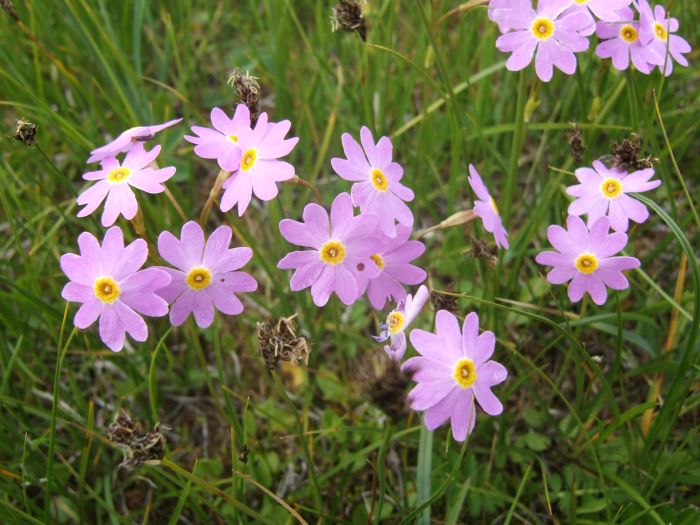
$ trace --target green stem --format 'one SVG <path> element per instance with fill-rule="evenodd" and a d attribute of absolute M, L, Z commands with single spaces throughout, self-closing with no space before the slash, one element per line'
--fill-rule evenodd
<path fill-rule="evenodd" d="M 515 118 L 515 126 L 507 177 L 502 199 L 501 199 L 503 211 L 503 220 L 506 224 L 511 214 L 511 213 L 517 175 L 518 159 L 521 154 L 526 127 L 524 114 L 527 97 L 527 76 L 526 71 L 521 71 L 519 81 Z"/>
<path fill-rule="evenodd" d="M 422 424 L 421 429 L 418 454 L 417 477 L 417 506 L 420 506 L 429 500 L 431 492 L 432 456 L 433 432 L 429 430 Z M 431 511 L 430 506 L 426 506 L 416 523 L 419 525 L 430 525 L 430 519 Z"/>

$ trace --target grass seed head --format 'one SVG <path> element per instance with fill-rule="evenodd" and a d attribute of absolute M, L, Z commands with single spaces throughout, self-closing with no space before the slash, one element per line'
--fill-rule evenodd
<path fill-rule="evenodd" d="M 310 351 L 310 346 L 307 340 L 302 336 L 297 336 L 295 324 L 293 320 L 296 315 L 286 318 L 280 318 L 278 322 L 274 325 L 269 321 L 258 322 L 258 331 L 259 351 L 269 369 L 274 369 L 280 361 L 288 361 L 294 364 L 301 362 L 307 364 Z"/>
<path fill-rule="evenodd" d="M 239 68 L 235 68 L 228 78 L 228 83 L 234 87 L 241 102 L 247 106 L 251 115 L 251 126 L 255 126 L 260 114 L 260 85 L 256 77 L 250 76 L 247 71 L 244 75 Z"/>
<path fill-rule="evenodd" d="M 612 161 L 613 167 L 617 167 L 627 171 L 636 171 L 653 167 L 658 160 L 651 156 L 640 158 L 643 144 L 640 135 L 632 133 L 628 139 L 624 139 L 621 143 L 615 142 L 612 145 Z"/>
<path fill-rule="evenodd" d="M 585 152 L 585 147 L 583 143 L 581 130 L 575 123 L 572 130 L 568 136 L 568 142 L 570 146 L 570 149 L 574 162 L 577 166 L 581 164 L 583 159 L 583 156 Z"/>
<path fill-rule="evenodd" d="M 114 421 L 108 429 L 107 438 L 124 450 L 124 458 L 118 468 L 136 468 L 144 463 L 153 465 L 159 464 L 164 455 L 165 438 L 161 432 L 159 423 L 149 432 L 144 432 L 139 421 L 135 419 L 124 409 L 120 409 Z"/>
<path fill-rule="evenodd" d="M 14 138 L 19 141 L 28 146 L 32 145 L 35 139 L 38 129 L 36 125 L 30 122 L 21 119 L 16 121 L 16 128 Z"/>
<path fill-rule="evenodd" d="M 341 30 L 349 32 L 357 32 L 364 42 L 367 36 L 368 25 L 363 13 L 363 9 L 366 5 L 366 0 L 341 0 L 338 4 L 332 8 L 331 23 L 333 31 Z"/>

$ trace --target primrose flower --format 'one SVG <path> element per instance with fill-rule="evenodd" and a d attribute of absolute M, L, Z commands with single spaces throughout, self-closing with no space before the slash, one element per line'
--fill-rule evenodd
<path fill-rule="evenodd" d="M 621 14 L 618 12 L 632 4 L 632 0 L 574 0 L 570 11 L 580 11 L 588 14 L 589 23 L 589 27 L 583 34 L 587 36 L 593 34 L 596 29 L 596 18 L 606 22 L 616 22 L 622 20 Z"/>
<path fill-rule="evenodd" d="M 640 38 L 640 26 L 638 22 L 633 22 L 634 13 L 629 7 L 620 11 L 621 19 L 629 22 L 619 23 L 597 22 L 597 36 L 603 41 L 598 44 L 595 53 L 602 58 L 611 58 L 613 66 L 619 70 L 626 70 L 629 66 L 631 60 L 637 70 L 644 74 L 649 74 L 655 66 L 662 64 L 663 58 L 651 45 Z"/>
<path fill-rule="evenodd" d="M 607 299 L 607 287 L 616 290 L 623 290 L 629 287 L 629 283 L 622 271 L 640 267 L 640 261 L 634 257 L 620 256 L 613 256 L 626 246 L 628 239 L 626 234 L 621 232 L 609 233 L 610 220 L 606 217 L 599 218 L 589 230 L 579 217 L 569 216 L 567 220 L 567 230 L 554 224 L 547 229 L 548 239 L 556 251 L 544 251 L 537 255 L 536 261 L 540 264 L 554 267 L 547 275 L 547 280 L 552 284 L 562 284 L 571 281 L 568 287 L 568 296 L 573 303 L 580 302 L 585 293 L 589 294 L 596 305 L 603 305 Z"/>
<path fill-rule="evenodd" d="M 350 194 L 342 193 L 337 196 L 332 204 L 329 225 L 329 216 L 325 209 L 314 203 L 306 205 L 303 212 L 303 222 L 285 219 L 280 222 L 279 226 L 282 236 L 290 243 L 311 248 L 311 250 L 295 251 L 288 254 L 276 265 L 281 269 L 296 269 L 289 283 L 292 290 L 297 291 L 310 287 L 314 303 L 318 306 L 324 306 L 334 291 L 345 305 L 353 304 L 359 296 L 359 289 L 355 273 L 360 269 L 370 279 L 377 276 L 381 271 L 371 257 L 381 249 L 383 241 L 369 235 L 377 226 L 377 216 L 373 214 L 361 214 L 355 217 Z"/>
<path fill-rule="evenodd" d="M 229 118 L 223 110 L 217 107 L 212 109 L 210 117 L 214 129 L 192 125 L 192 130 L 197 136 L 186 135 L 185 139 L 195 145 L 194 152 L 200 157 L 206 159 L 216 159 L 221 169 L 231 172 L 238 170 L 241 159 L 241 149 L 239 145 L 239 139 L 242 134 L 250 131 L 250 112 L 245 104 L 238 104 L 235 110 L 233 118 Z"/>
<path fill-rule="evenodd" d="M 502 33 L 506 33 L 515 27 L 516 23 L 513 19 L 513 13 L 531 8 L 532 4 L 531 0 L 490 0 L 488 7 L 488 16 L 490 20 L 498 24 L 499 28 Z"/>
<path fill-rule="evenodd" d="M 588 225 L 589 229 L 600 217 L 608 216 L 613 230 L 624 232 L 628 229 L 629 220 L 639 223 L 643 223 L 648 219 L 649 213 L 645 205 L 626 194 L 632 192 L 640 193 L 654 189 L 662 183 L 658 180 L 650 180 L 654 175 L 654 169 L 650 168 L 634 172 L 630 174 L 618 168 L 609 169 L 600 161 L 593 161 L 593 168 L 578 168 L 575 173 L 579 184 L 568 187 L 566 193 L 577 198 L 569 205 L 568 214 L 579 216 L 588 213 Z"/>
<path fill-rule="evenodd" d="M 411 294 L 406 295 L 405 300 L 399 301 L 396 309 L 391 311 L 387 317 L 386 322 L 381 325 L 382 331 L 379 336 L 372 336 L 378 342 L 384 342 L 390 339 L 390 344 L 383 347 L 389 357 L 399 363 L 404 355 L 407 347 L 405 332 L 417 315 L 419 314 L 429 297 L 429 292 L 426 286 L 422 285 L 418 290 L 414 298 Z"/>
<path fill-rule="evenodd" d="M 461 331 L 457 318 L 447 310 L 440 310 L 436 316 L 436 334 L 419 329 L 413 330 L 410 335 L 410 341 L 420 355 L 406 361 L 402 366 L 402 371 L 413 372 L 412 379 L 419 384 L 407 395 L 413 410 L 426 412 L 424 423 L 432 431 L 450 419 L 454 439 L 463 442 L 474 427 L 476 418 L 475 400 L 488 415 L 495 416 L 502 413 L 503 405 L 491 391 L 492 387 L 505 381 L 509 373 L 503 365 L 490 359 L 495 349 L 495 337 L 493 332 L 487 331 L 479 335 L 479 321 L 476 312 L 467 315 Z"/>
<path fill-rule="evenodd" d="M 501 218 L 496 204 L 474 166 L 470 163 L 469 168 L 470 174 L 468 181 L 477 198 L 474 207 L 474 211 L 477 216 L 481 218 L 485 229 L 494 235 L 497 246 L 509 250 L 508 233 L 503 226 Z"/>
<path fill-rule="evenodd" d="M 691 52 L 691 47 L 687 41 L 681 37 L 674 34 L 679 30 L 679 21 L 675 18 L 668 18 L 666 11 L 663 6 L 657 5 L 652 9 L 647 0 L 638 0 L 638 8 L 640 12 L 640 39 L 646 42 L 650 42 L 650 46 L 662 59 L 659 68 L 667 76 L 673 72 L 673 61 L 678 62 L 681 66 L 688 67 L 688 61 L 684 54 Z"/>
<path fill-rule="evenodd" d="M 106 199 L 101 221 L 103 226 L 107 227 L 113 225 L 121 213 L 127 221 L 133 219 L 139 208 L 132 187 L 153 194 L 162 193 L 165 189 L 163 183 L 172 177 L 176 172 L 176 167 L 168 167 L 157 169 L 149 167 L 159 154 L 161 147 L 157 146 L 147 152 L 143 146 L 139 144 L 129 150 L 121 164 L 115 157 L 108 157 L 101 161 L 102 169 L 83 174 L 83 179 L 99 181 L 84 191 L 77 199 L 77 203 L 84 206 L 76 216 L 84 217 L 95 211 L 100 205 Z"/>
<path fill-rule="evenodd" d="M 426 271 L 410 263 L 415 259 L 421 256 L 425 251 L 425 245 L 419 241 L 409 240 L 411 228 L 399 224 L 396 229 L 397 234 L 393 239 L 384 235 L 381 230 L 376 231 L 374 236 L 382 240 L 381 249 L 370 256 L 380 270 L 379 274 L 369 279 L 361 269 L 356 272 L 356 277 L 358 284 L 358 295 L 362 295 L 366 291 L 371 304 L 376 310 L 382 310 L 387 299 L 392 299 L 396 302 L 406 299 L 406 292 L 402 284 L 413 285 L 421 283 L 427 278 Z"/>
<path fill-rule="evenodd" d="M 246 131 L 240 134 L 238 144 L 242 153 L 239 169 L 223 183 L 224 192 L 221 198 L 221 210 L 225 212 L 238 205 L 238 215 L 242 216 L 249 204 L 253 194 L 263 201 L 269 201 L 276 197 L 278 193 L 277 183 L 291 179 L 295 176 L 294 165 L 277 159 L 288 155 L 298 142 L 298 137 L 284 138 L 292 125 L 288 119 L 277 123 L 268 123 L 267 113 L 262 113 L 259 118 L 254 129 Z"/>
<path fill-rule="evenodd" d="M 534 55 L 537 76 L 544 82 L 548 82 L 552 79 L 554 66 L 569 75 L 574 74 L 578 63 L 574 54 L 588 49 L 589 42 L 585 35 L 590 29 L 590 18 L 586 12 L 568 9 L 573 2 L 558 0 L 539 0 L 536 12 L 530 2 L 513 5 L 507 24 L 514 30 L 503 34 L 496 40 L 496 47 L 503 52 L 513 52 L 506 64 L 507 69 L 514 71 L 522 70 L 530 64 Z"/>
<path fill-rule="evenodd" d="M 62 289 L 62 297 L 68 301 L 82 303 L 75 316 L 74 323 L 77 328 L 84 329 L 90 326 L 99 318 L 99 333 L 102 340 L 112 351 L 118 352 L 124 347 L 125 333 L 141 343 L 147 339 L 148 329 L 141 315 L 159 317 L 168 314 L 168 304 L 154 292 L 168 285 L 170 278 L 166 272 L 156 268 L 140 269 L 146 261 L 148 250 L 145 240 L 137 239 L 125 247 L 122 230 L 118 227 L 111 227 L 105 234 L 102 244 L 90 233 L 84 231 L 78 238 L 80 255 L 70 253 L 62 255 L 60 262 L 61 268 L 70 280 Z"/>
<path fill-rule="evenodd" d="M 232 236 L 232 229 L 225 225 L 217 228 L 205 242 L 203 229 L 196 221 L 190 221 L 182 226 L 180 240 L 166 230 L 160 234 L 158 240 L 158 249 L 161 257 L 175 268 L 161 267 L 171 278 L 170 284 L 157 293 L 172 305 L 170 313 L 170 320 L 173 326 L 182 325 L 190 314 L 194 314 L 195 321 L 202 329 L 210 326 L 214 318 L 215 309 L 227 315 L 238 315 L 245 309 L 236 295 L 238 293 L 256 291 L 257 281 L 247 273 L 238 270 L 250 260 L 253 254 L 249 247 L 229 248 Z"/>
<path fill-rule="evenodd" d="M 369 129 L 364 125 L 360 132 L 362 148 L 350 134 L 344 133 L 341 138 L 345 154 L 348 159 L 334 158 L 330 162 L 336 173 L 345 180 L 354 181 L 351 191 L 353 204 L 359 207 L 362 213 L 376 213 L 379 219 L 379 225 L 384 234 L 392 238 L 396 236 L 396 221 L 410 228 L 413 224 L 413 215 L 404 201 L 411 201 L 415 198 L 413 191 L 405 186 L 400 181 L 403 176 L 403 168 L 397 163 L 392 161 L 392 143 L 388 136 L 382 137 L 375 145 L 373 137 Z"/>
<path fill-rule="evenodd" d="M 133 127 L 121 133 L 116 139 L 109 143 L 92 151 L 87 163 L 101 162 L 106 159 L 114 157 L 120 153 L 124 153 L 130 151 L 135 145 L 152 140 L 155 134 L 165 129 L 181 122 L 183 118 L 179 118 L 157 125 Z"/>

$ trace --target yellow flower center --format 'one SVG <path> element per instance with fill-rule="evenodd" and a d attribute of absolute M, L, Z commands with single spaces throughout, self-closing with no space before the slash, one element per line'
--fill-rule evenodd
<path fill-rule="evenodd" d="M 251 149 L 246 150 L 243 155 L 241 161 L 241 169 L 244 171 L 248 171 L 253 168 L 256 163 L 258 154 L 257 150 L 253 148 L 249 148 Z"/>
<path fill-rule="evenodd" d="M 385 175 L 382 171 L 376 168 L 373 168 L 370 173 L 370 179 L 375 189 L 381 192 L 386 192 L 389 186 L 387 177 Z"/>
<path fill-rule="evenodd" d="M 533 22 L 531 27 L 533 36 L 538 39 L 543 40 L 548 40 L 554 33 L 555 28 L 553 23 L 550 19 L 543 17 L 537 19 Z"/>
<path fill-rule="evenodd" d="M 580 255 L 576 260 L 575 265 L 578 270 L 582 273 L 587 275 L 593 273 L 598 267 L 598 260 L 596 256 L 590 253 L 586 253 Z"/>
<path fill-rule="evenodd" d="M 399 333 L 403 329 L 405 322 L 405 317 L 404 313 L 397 311 L 393 311 L 388 315 L 387 320 L 387 325 L 390 333 L 393 334 Z"/>
<path fill-rule="evenodd" d="M 661 24 L 657 22 L 654 26 L 654 31 L 657 38 L 662 41 L 666 41 L 667 39 L 667 31 L 665 27 Z"/>
<path fill-rule="evenodd" d="M 230 135 L 226 137 L 232 142 L 236 144 L 238 143 L 238 136 L 234 135 Z"/>
<path fill-rule="evenodd" d="M 604 196 L 608 198 L 617 198 L 622 192 L 622 186 L 619 180 L 611 178 L 608 178 L 603 181 L 601 186 L 601 190 Z"/>
<path fill-rule="evenodd" d="M 635 43 L 638 39 L 638 33 L 636 29 L 631 25 L 624 25 L 620 30 L 620 37 L 626 42 L 630 44 Z"/>
<path fill-rule="evenodd" d="M 186 282 L 188 286 L 192 289 L 197 291 L 203 289 L 207 287 L 211 284 L 212 279 L 212 275 L 210 271 L 206 268 L 202 267 L 195 267 L 190 270 L 186 277 Z"/>
<path fill-rule="evenodd" d="M 341 242 L 332 240 L 327 242 L 321 247 L 320 254 L 320 259 L 324 262 L 335 266 L 343 262 L 346 256 L 346 251 L 344 246 Z"/>
<path fill-rule="evenodd" d="M 369 257 L 373 260 L 380 270 L 383 270 L 385 266 L 385 263 L 383 259 L 380 254 L 374 254 Z"/>
<path fill-rule="evenodd" d="M 100 277 L 94 281 L 94 292 L 96 297 L 102 302 L 110 304 L 117 300 L 121 293 L 117 282 L 112 277 Z"/>
<path fill-rule="evenodd" d="M 580 5 L 584 5 L 588 3 L 590 1 L 588 0 L 575 0 L 575 4 L 576 3 Z"/>
<path fill-rule="evenodd" d="M 453 377 L 460 387 L 466 389 L 472 386 L 477 379 L 476 366 L 472 359 L 466 358 L 461 358 L 455 366 Z"/>
<path fill-rule="evenodd" d="M 131 170 L 125 167 L 121 167 L 111 171 L 107 177 L 108 181 L 114 183 L 120 183 L 128 179 L 131 175 Z"/>
<path fill-rule="evenodd" d="M 493 210 L 497 215 L 499 215 L 499 211 L 495 201 L 492 197 L 490 199 L 490 203 Z"/>

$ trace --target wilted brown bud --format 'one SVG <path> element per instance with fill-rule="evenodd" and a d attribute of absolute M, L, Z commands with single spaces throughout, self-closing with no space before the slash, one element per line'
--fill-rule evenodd
<path fill-rule="evenodd" d="M 431 290 L 430 298 L 435 310 L 446 310 L 455 314 L 459 312 L 459 307 L 457 297 L 436 292 Z M 447 284 L 446 291 L 450 292 L 454 292 L 454 286 L 451 284 Z"/>
<path fill-rule="evenodd" d="M 258 330 L 259 350 L 269 369 L 274 369 L 279 361 L 287 361 L 297 364 L 300 362 L 307 363 L 310 350 L 310 346 L 306 339 L 302 336 L 297 336 L 295 332 L 296 328 L 294 321 L 292 320 L 296 315 L 287 318 L 280 318 L 278 322 L 274 326 L 270 321 L 258 322 Z"/>
<path fill-rule="evenodd" d="M 143 432 L 140 422 L 135 419 L 124 409 L 120 409 L 114 421 L 108 429 L 107 438 L 124 450 L 124 458 L 118 468 L 135 468 L 145 463 L 152 465 L 159 464 L 164 455 L 165 438 L 160 431 L 160 423 L 156 424 L 153 430 L 149 432 Z"/>
<path fill-rule="evenodd" d="M 471 238 L 472 247 L 469 253 L 472 257 L 482 259 L 490 266 L 494 267 L 498 262 L 498 248 L 495 246 L 490 246 L 488 242 L 479 239 Z"/>
<path fill-rule="evenodd" d="M 363 13 L 363 9 L 366 5 L 366 0 L 341 0 L 336 6 L 332 8 L 331 23 L 333 31 L 341 30 L 349 32 L 357 32 L 364 42 L 366 42 L 368 25 Z"/>
<path fill-rule="evenodd" d="M 235 87 L 238 96 L 241 102 L 247 106 L 251 115 L 251 127 L 256 124 L 260 114 L 260 87 L 257 78 L 251 76 L 247 73 L 243 74 L 237 67 L 229 76 L 228 83 Z"/>
<path fill-rule="evenodd" d="M 38 130 L 37 126 L 30 122 L 19 119 L 16 123 L 16 128 L 14 138 L 28 146 L 33 144 Z"/>
<path fill-rule="evenodd" d="M 612 144 L 612 163 L 613 167 L 617 167 L 627 171 L 634 171 L 651 168 L 658 159 L 650 156 L 643 158 L 638 158 L 642 149 L 642 141 L 639 135 L 635 134 L 631 134 L 630 138 L 624 140 L 620 143 L 616 142 Z"/>
<path fill-rule="evenodd" d="M 582 161 L 585 151 L 585 147 L 582 140 L 582 134 L 580 128 L 574 123 L 573 128 L 568 137 L 568 142 L 570 146 L 571 153 L 575 164 L 580 165 Z"/>
<path fill-rule="evenodd" d="M 389 360 L 385 370 L 371 380 L 367 386 L 368 390 L 368 394 L 373 404 L 379 408 L 394 421 L 398 421 L 404 418 L 408 412 L 406 397 L 407 390 L 410 384 L 410 379 L 400 370 L 400 366 L 394 360 Z"/>

